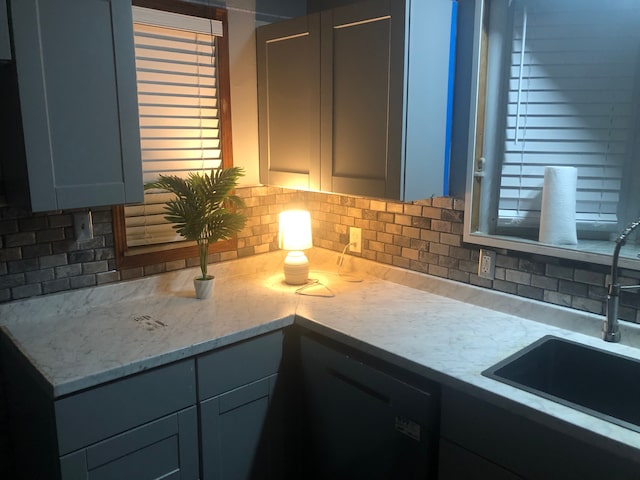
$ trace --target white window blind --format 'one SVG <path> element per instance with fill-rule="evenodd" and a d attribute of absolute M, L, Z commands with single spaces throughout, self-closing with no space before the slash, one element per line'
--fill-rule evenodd
<path fill-rule="evenodd" d="M 187 176 L 189 172 L 217 168 L 221 165 L 220 124 L 216 75 L 216 36 L 222 36 L 222 22 L 137 7 L 133 7 L 135 52 L 143 173 L 144 183 L 157 179 L 159 174 Z M 160 191 L 147 191 L 143 204 L 124 207 L 127 246 L 135 246 L 184 241 L 164 218 L 164 205 L 172 194 Z"/>
<path fill-rule="evenodd" d="M 632 140 L 638 133 L 633 130 L 634 110 L 638 108 L 638 99 L 634 95 L 634 82 L 638 67 L 637 49 L 640 38 L 640 29 L 624 27 L 629 18 L 637 18 L 617 9 L 609 9 L 606 2 L 563 2 L 539 0 L 518 4 L 515 9 L 512 35 L 503 160 L 499 200 L 498 227 L 537 227 L 539 223 L 544 166 L 573 166 L 578 168 L 577 200 L 576 204 L 578 228 L 582 230 L 607 230 L 616 228 L 617 217 L 616 210 L 620 196 L 624 163 L 630 160 Z M 638 2 L 628 2 L 628 8 L 638 10 Z"/>

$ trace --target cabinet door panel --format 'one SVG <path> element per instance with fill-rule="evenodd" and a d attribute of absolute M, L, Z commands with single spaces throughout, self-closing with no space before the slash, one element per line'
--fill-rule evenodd
<path fill-rule="evenodd" d="M 142 201 L 142 181 L 130 2 L 123 0 L 12 0 L 12 19 L 25 146 L 29 175 L 33 211 Z"/>
<path fill-rule="evenodd" d="M 323 12 L 321 22 L 322 41 L 321 50 L 321 161 L 322 189 L 334 192 L 391 198 L 399 198 L 401 162 L 399 155 L 402 139 L 402 122 L 395 121 L 402 116 L 404 20 L 404 2 L 374 0 L 355 6 L 351 5 Z"/>
<path fill-rule="evenodd" d="M 272 469 L 270 462 L 270 453 L 272 447 L 273 432 L 271 426 L 275 420 L 270 417 L 270 410 L 276 384 L 277 374 L 228 393 L 202 402 L 200 406 L 203 478 L 209 480 L 275 479 L 280 478 Z"/>
<path fill-rule="evenodd" d="M 257 32 L 257 54 L 259 102 L 260 156 L 260 177 L 262 183 L 316 190 L 320 188 L 319 131 L 320 73 L 319 56 L 320 40 L 318 14 L 304 17 L 261 27 Z"/>
<path fill-rule="evenodd" d="M 448 441 L 441 439 L 439 447 L 439 461 L 438 478 L 441 480 L 453 480 L 477 478 L 480 479 L 503 480 L 517 480 L 522 478 L 503 468 Z"/>

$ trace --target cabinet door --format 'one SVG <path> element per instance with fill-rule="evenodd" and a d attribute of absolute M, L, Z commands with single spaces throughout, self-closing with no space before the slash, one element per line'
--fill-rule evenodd
<path fill-rule="evenodd" d="M 185 410 L 144 425 L 89 447 L 61 457 L 60 462 L 62 480 L 105 480 L 109 479 L 164 480 L 195 480 L 199 478 L 198 469 L 198 436 L 196 407 L 191 407 Z"/>
<path fill-rule="evenodd" d="M 12 56 L 11 53 L 10 40 L 8 20 L 7 7 L 6 0 L 0 0 L 0 60 L 11 60 Z"/>
<path fill-rule="evenodd" d="M 320 189 L 320 129 L 319 120 L 320 98 L 320 65 L 319 60 L 320 48 L 319 15 L 311 15 L 262 27 L 257 30 L 258 103 L 259 123 L 260 181 L 265 184 L 316 190 Z"/>
<path fill-rule="evenodd" d="M 435 478 L 436 450 L 435 428 L 437 411 L 437 400 L 431 395 L 352 358 L 306 337 L 301 338 L 301 359 L 310 432 L 308 441 L 303 449 L 308 455 L 306 478 L 323 479 L 420 479 Z"/>
<path fill-rule="evenodd" d="M 480 479 L 503 480 L 518 480 L 523 478 L 471 452 L 441 438 L 439 446 L 438 478 L 441 480 Z"/>
<path fill-rule="evenodd" d="M 11 0 L 11 20 L 13 28 L 15 53 L 32 210 L 38 211 L 142 201 L 143 196 L 131 8 L 130 0 Z"/>
<path fill-rule="evenodd" d="M 322 44 L 321 49 L 321 169 L 322 189 L 327 191 L 398 199 L 400 195 L 401 168 L 403 88 L 404 1 L 376 0 L 322 12 L 321 23 Z"/>
<path fill-rule="evenodd" d="M 279 404 L 274 398 L 277 375 L 273 375 L 266 378 L 205 401 L 200 403 L 202 463 L 203 480 L 282 479 L 276 459 L 281 455 L 280 425 L 282 420 Z"/>

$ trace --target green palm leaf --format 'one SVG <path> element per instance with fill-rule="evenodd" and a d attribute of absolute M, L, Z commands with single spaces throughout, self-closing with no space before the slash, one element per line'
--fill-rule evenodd
<path fill-rule="evenodd" d="M 228 239 L 244 228 L 246 217 L 236 210 L 244 207 L 243 200 L 232 193 L 244 171 L 239 167 L 212 169 L 210 173 L 191 172 L 186 179 L 171 175 L 160 175 L 158 180 L 144 185 L 145 190 L 154 189 L 166 190 L 175 194 L 175 199 L 168 201 L 165 206 L 165 219 L 171 223 L 176 232 L 188 240 L 197 241 L 199 245 L 201 270 L 204 279 L 207 273 L 206 246 L 219 240 Z"/>

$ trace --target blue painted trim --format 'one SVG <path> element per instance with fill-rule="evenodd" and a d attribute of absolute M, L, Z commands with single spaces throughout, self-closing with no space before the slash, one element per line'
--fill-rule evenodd
<path fill-rule="evenodd" d="M 457 34 L 457 24 L 458 2 L 453 0 L 452 5 L 450 42 L 449 57 L 449 73 L 446 120 L 446 134 L 444 158 L 443 189 L 443 195 L 448 197 L 449 193 L 450 174 L 451 152 L 452 120 L 453 112 L 453 103 L 455 80 L 455 61 Z"/>

